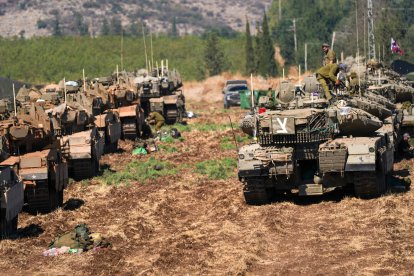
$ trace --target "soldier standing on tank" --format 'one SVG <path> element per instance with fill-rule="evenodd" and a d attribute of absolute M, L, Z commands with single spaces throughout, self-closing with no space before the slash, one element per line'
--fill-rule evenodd
<path fill-rule="evenodd" d="M 325 97 L 330 103 L 333 98 L 329 89 L 329 82 L 333 82 L 337 85 L 339 85 L 339 82 L 336 77 L 339 68 L 337 64 L 336 55 L 334 51 L 330 47 L 327 43 L 322 44 L 322 49 L 325 54 L 323 62 L 323 66 L 316 72 L 316 77 L 318 81 L 321 85 L 324 91 Z"/>
<path fill-rule="evenodd" d="M 148 117 L 147 120 L 149 124 L 154 125 L 155 125 L 155 130 L 158 132 L 164 124 L 165 122 L 165 118 L 158 112 L 151 112 Z"/>

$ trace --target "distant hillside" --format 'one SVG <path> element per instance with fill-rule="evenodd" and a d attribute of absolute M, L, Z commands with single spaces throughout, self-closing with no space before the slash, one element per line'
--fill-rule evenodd
<path fill-rule="evenodd" d="M 0 36 L 6 37 L 13 36 L 29 37 L 36 36 L 46 36 L 58 31 L 64 34 L 90 34 L 99 35 L 102 31 L 104 24 L 108 24 L 109 31 L 118 32 L 120 26 L 127 32 L 137 33 L 141 30 L 140 25 L 142 21 L 154 32 L 169 33 L 175 17 L 178 34 L 198 34 L 209 28 L 215 28 L 224 32 L 239 31 L 243 30 L 246 16 L 253 21 L 261 20 L 265 9 L 271 4 L 271 0 L 230 0 L 226 1 L 208 0 L 191 1 L 187 0 L 84 0 L 61 1 L 57 0 L 24 0 L 18 1 L 0 0 Z"/>

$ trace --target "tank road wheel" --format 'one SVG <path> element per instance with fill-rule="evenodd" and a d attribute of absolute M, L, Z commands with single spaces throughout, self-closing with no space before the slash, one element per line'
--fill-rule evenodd
<path fill-rule="evenodd" d="M 357 172 L 354 176 L 354 189 L 356 197 L 367 199 L 377 197 L 384 193 L 386 189 L 386 175 L 382 172 Z"/>
<path fill-rule="evenodd" d="M 249 180 L 245 180 L 244 184 L 243 195 L 244 193 L 245 202 L 249 205 L 261 205 L 269 203 L 270 199 L 270 195 L 264 185 L 264 181 L 260 179 L 247 179 Z"/>
<path fill-rule="evenodd" d="M 17 216 L 13 219 L 10 221 L 6 221 L 5 216 L 5 214 L 1 214 L 2 216 L 2 218 L 0 222 L 0 239 L 7 238 L 17 233 L 18 220 L 18 216 Z"/>

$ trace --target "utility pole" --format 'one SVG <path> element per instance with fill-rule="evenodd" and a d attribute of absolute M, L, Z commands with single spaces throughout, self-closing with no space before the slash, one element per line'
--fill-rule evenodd
<path fill-rule="evenodd" d="M 293 23 L 294 39 L 294 44 L 295 54 L 297 51 L 297 43 L 296 28 L 296 18 L 293 18 Z"/>
<path fill-rule="evenodd" d="M 374 26 L 373 11 L 373 7 L 372 0 L 367 0 L 367 4 L 368 22 L 368 58 L 371 59 L 375 59 L 376 57 L 375 45 Z"/>
<path fill-rule="evenodd" d="M 279 0 L 278 11 L 279 20 L 280 22 L 282 18 L 281 5 L 281 0 Z"/>
<path fill-rule="evenodd" d="M 304 59 L 305 73 L 308 69 L 307 64 L 307 45 L 309 44 L 305 43 L 305 52 Z"/>

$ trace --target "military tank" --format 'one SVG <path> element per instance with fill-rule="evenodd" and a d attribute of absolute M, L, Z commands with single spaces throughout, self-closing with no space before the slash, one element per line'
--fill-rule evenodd
<path fill-rule="evenodd" d="M 118 113 L 109 109 L 102 114 L 95 116 L 95 124 L 100 134 L 103 138 L 105 142 L 104 152 L 107 153 L 116 152 L 118 148 L 118 142 L 121 137 L 121 121 Z"/>
<path fill-rule="evenodd" d="M 29 210 L 32 212 L 48 213 L 63 205 L 63 196 L 64 190 L 67 186 L 68 182 L 68 169 L 67 164 L 64 159 L 60 156 L 60 152 L 56 149 L 48 149 L 46 150 L 33 152 L 11 157 L 0 163 L 0 166 L 5 167 L 13 167 L 16 171 L 24 184 L 24 194 L 26 203 L 28 203 Z"/>
<path fill-rule="evenodd" d="M 239 148 L 238 171 L 239 180 L 243 183 L 245 200 L 249 204 L 262 204 L 268 202 L 272 196 L 297 191 L 299 195 L 321 195 L 336 188 L 352 186 L 357 197 L 368 198 L 378 196 L 386 190 L 386 175 L 392 171 L 395 145 L 388 127 L 384 127 L 384 122 L 390 118 L 388 110 L 383 107 L 383 120 L 360 108 L 367 106 L 366 111 L 372 109 L 371 105 L 380 106 L 378 102 L 362 101 L 365 99 L 354 99 L 342 91 L 336 91 L 338 101 L 333 105 L 328 106 L 327 101 L 321 97 L 321 91 L 311 76 L 303 86 L 293 85 L 286 82 L 279 89 L 273 110 L 257 108 L 242 120 L 241 127 L 244 132 L 255 137 L 256 142 Z"/>
<path fill-rule="evenodd" d="M 99 133 L 98 129 L 94 127 L 88 130 L 75 133 L 66 136 L 62 136 L 60 140 L 63 157 L 68 161 L 69 175 L 76 180 L 80 180 L 90 178 L 96 175 L 99 171 L 99 161 L 104 151 L 104 146 L 105 140 Z"/>
<path fill-rule="evenodd" d="M 0 167 L 0 239 L 7 238 L 17 232 L 18 220 L 18 214 L 22 209 L 24 202 L 24 190 L 23 183 L 18 177 L 15 171 L 11 168 L 6 166 L 7 167 Z"/>
<path fill-rule="evenodd" d="M 181 122 L 186 115 L 185 106 L 185 97 L 180 89 L 183 85 L 181 77 L 178 71 L 174 69 L 170 70 L 166 67 L 162 66 L 158 68 L 154 68 L 150 75 L 145 69 L 138 70 L 136 79 L 133 79 L 141 101 L 141 106 L 145 112 L 145 116 L 154 111 L 163 115 L 166 120 L 166 123 L 172 124 L 177 122 Z"/>
<path fill-rule="evenodd" d="M 67 184 L 67 165 L 61 155 L 59 144 L 57 138 L 54 134 L 52 122 L 41 107 L 33 104 L 30 112 L 18 114 L 17 118 L 13 118 L 0 123 L 1 136 L 4 138 L 3 149 L 10 156 L 0 163 L 0 167 L 11 167 L 24 182 L 24 197 L 30 211 L 43 213 L 52 211 L 63 204 L 63 191 Z"/>

